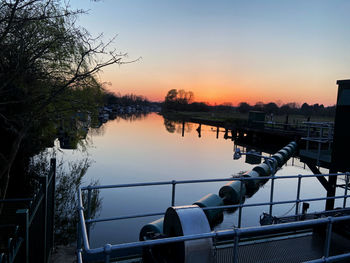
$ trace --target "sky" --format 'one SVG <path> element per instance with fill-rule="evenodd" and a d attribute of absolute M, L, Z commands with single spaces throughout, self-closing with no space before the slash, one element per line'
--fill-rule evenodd
<path fill-rule="evenodd" d="M 88 10 L 88 14 L 83 15 L 77 20 L 78 25 L 84 26 L 94 37 L 103 32 L 105 41 L 117 36 L 111 47 L 128 54 L 127 60 L 141 59 L 134 63 L 110 66 L 100 73 L 101 81 L 111 83 L 106 88 L 121 95 L 131 93 L 144 96 L 153 101 L 162 101 L 170 89 L 182 89 L 194 92 L 195 100 L 213 104 L 231 103 L 235 105 L 242 101 L 254 104 L 259 101 L 267 103 L 273 101 L 279 104 L 293 102 L 301 103 L 332 105 L 336 103 L 337 89 L 336 80 L 350 78 L 350 1 L 346 0 L 214 0 L 105 0 L 98 1 L 81 0 L 71 0 L 71 7 Z"/>

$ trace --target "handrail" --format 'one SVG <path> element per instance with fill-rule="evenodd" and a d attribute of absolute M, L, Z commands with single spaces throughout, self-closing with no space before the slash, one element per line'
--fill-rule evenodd
<path fill-rule="evenodd" d="M 151 240 L 132 242 L 114 245 L 108 245 L 109 250 L 112 251 L 135 248 L 152 246 L 172 243 L 206 238 L 231 237 L 247 237 L 252 235 L 256 235 L 258 236 L 273 232 L 274 231 L 288 231 L 298 229 L 303 229 L 316 226 L 325 224 L 330 225 L 334 223 L 350 220 L 350 216 L 344 216 L 340 217 L 331 217 L 308 220 L 281 224 L 270 225 L 257 227 L 241 228 L 237 228 L 225 230 L 213 231 L 206 233 L 204 233 L 189 235 L 173 237 Z M 104 253 L 104 248 L 101 247 L 96 249 L 85 249 L 85 253 L 89 254 L 100 253 Z M 327 245 L 331 237 L 328 233 L 325 241 Z M 329 250 L 329 246 L 326 246 L 325 251 Z M 319 262 L 324 262 L 322 261 L 316 261 Z"/>
<path fill-rule="evenodd" d="M 117 188 L 133 187 L 146 186 L 167 185 L 178 184 L 197 183 L 216 182 L 228 181 L 239 180 L 255 180 L 258 178 L 238 177 L 234 177 L 230 178 L 207 179 L 187 180 L 183 180 L 161 181 L 141 183 L 124 184 L 104 185 L 99 186 L 97 185 L 91 185 L 84 187 L 79 188 L 83 191 L 88 190 L 106 189 Z M 276 176 L 259 176 L 258 179 L 287 179 L 303 177 L 314 177 L 327 176 L 331 176 L 350 175 L 350 173 L 331 173 L 329 174 L 316 174 L 298 175 Z"/>
<path fill-rule="evenodd" d="M 310 198 L 306 199 L 290 200 L 281 201 L 267 202 L 260 203 L 244 204 L 229 205 L 219 206 L 213 206 L 203 207 L 202 209 L 204 210 L 229 209 L 248 207 L 263 206 L 272 205 L 289 204 L 296 203 L 296 201 L 301 202 L 307 202 L 318 201 L 336 199 L 340 199 L 346 197 L 346 198 L 350 197 L 350 195 L 344 195 L 340 196 L 329 197 L 315 198 Z M 155 216 L 159 215 L 163 215 L 166 213 L 164 212 L 155 212 L 153 213 L 148 213 L 131 215 L 115 217 L 102 218 L 90 219 L 85 220 L 85 222 L 89 224 L 98 222 L 102 222 L 119 220 L 136 218 L 143 217 Z"/>
<path fill-rule="evenodd" d="M 247 204 L 242 203 L 233 205 L 215 206 L 202 208 L 203 210 L 218 209 L 227 209 L 249 207 L 284 204 L 297 203 L 296 216 L 300 215 L 298 208 L 298 204 L 302 202 L 308 202 L 344 198 L 344 207 L 345 209 L 346 199 L 350 197 L 345 190 L 344 195 L 330 197 L 310 198 L 300 199 L 300 186 L 302 178 L 308 178 L 324 176 L 336 176 L 345 175 L 347 182 L 350 172 L 344 173 L 319 174 L 276 176 L 241 177 L 210 179 L 186 180 L 178 180 L 140 183 L 107 185 L 82 187 L 78 190 L 80 233 L 79 239 L 81 238 L 83 242 L 83 251 L 86 255 L 97 254 L 110 255 L 111 251 L 129 248 L 133 248 L 156 245 L 211 237 L 228 236 L 234 237 L 238 235 L 241 237 L 248 234 L 261 235 L 270 231 L 277 230 L 282 231 L 290 229 L 295 229 L 299 227 L 312 226 L 323 224 L 331 225 L 335 222 L 346 220 L 350 220 L 350 216 L 332 217 L 300 221 L 275 225 L 244 228 L 234 228 L 234 230 L 225 230 L 217 231 L 195 235 L 134 242 L 115 245 L 108 244 L 104 247 L 95 248 L 91 249 L 89 242 L 89 226 L 93 223 L 150 216 L 164 215 L 164 212 L 158 212 L 103 218 L 90 218 L 90 208 L 88 207 L 88 211 L 87 219 L 85 219 L 82 195 L 82 191 L 89 191 L 88 198 L 91 197 L 91 191 L 95 190 L 104 189 L 147 186 L 164 185 L 172 185 L 172 200 L 175 194 L 175 184 L 182 184 L 232 181 L 236 180 L 241 181 L 246 181 L 259 179 L 290 179 L 294 178 L 298 180 L 297 198 L 291 200 L 267 202 Z M 325 240 L 329 243 L 328 236 Z M 88 206 L 92 203 L 88 201 Z M 329 254 L 325 253 L 326 257 Z"/>
<path fill-rule="evenodd" d="M 81 196 L 81 191 L 85 190 L 89 190 L 88 198 L 91 198 L 91 191 L 101 189 L 119 188 L 132 187 L 149 186 L 158 185 L 174 185 L 178 184 L 199 183 L 211 182 L 232 181 L 246 181 L 255 180 L 258 178 L 250 177 L 232 177 L 234 178 L 212 179 L 184 180 L 176 181 L 177 180 L 158 182 L 137 183 L 131 184 L 123 184 L 111 185 L 93 186 L 81 187 L 79 193 Z M 313 198 L 303 199 L 299 199 L 298 195 L 296 199 L 291 200 L 279 201 L 273 201 L 260 203 L 227 205 L 218 207 L 209 207 L 203 208 L 204 210 L 217 209 L 227 209 L 271 205 L 285 204 L 307 202 L 336 199 L 344 198 L 345 201 L 349 196 L 346 191 L 345 195 L 330 197 Z M 103 218 L 95 219 L 90 218 L 90 210 L 91 202 L 88 200 L 88 213 L 87 218 L 84 222 L 88 224 L 87 233 L 89 233 L 89 226 L 91 223 L 111 221 L 118 220 L 152 216 L 161 215 L 165 212 L 158 212 L 129 215 L 114 217 Z M 269 179 L 273 179 L 271 180 L 298 178 L 299 181 L 302 178 L 307 178 L 327 176 L 338 176 L 342 175 L 349 176 L 350 173 L 333 173 L 328 175 L 320 174 L 297 175 L 279 176 L 259 176 L 258 179 L 268 180 Z M 298 183 L 297 196 L 300 192 L 300 183 Z M 175 193 L 175 187 L 173 187 L 172 191 L 172 200 Z M 174 199 L 172 201 L 172 206 L 174 206 Z M 81 208 L 83 205 L 81 202 Z"/>

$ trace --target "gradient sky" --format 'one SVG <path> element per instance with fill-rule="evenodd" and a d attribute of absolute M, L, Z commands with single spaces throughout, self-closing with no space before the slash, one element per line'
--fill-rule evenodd
<path fill-rule="evenodd" d="M 123 94 L 132 93 L 145 96 L 149 99 L 158 101 L 163 100 L 168 90 L 175 88 L 194 91 L 195 100 L 219 104 L 225 102 L 236 104 L 243 101 L 253 104 L 258 101 L 268 102 L 273 101 L 281 103 L 296 102 L 321 103 L 327 105 L 335 104 L 337 92 L 336 80 L 350 78 L 350 0 L 344 0 L 258 0 L 252 1 L 232 0 L 104 0 L 96 2 L 85 0 L 71 0 L 71 6 L 90 10 L 89 14 L 81 16 L 78 22 L 95 36 L 103 32 L 106 40 L 117 34 L 117 38 L 113 45 L 118 51 L 127 52 L 129 61 L 141 57 L 140 61 L 122 66 L 112 65 L 100 74 L 102 81 L 111 82 L 110 90 Z"/>

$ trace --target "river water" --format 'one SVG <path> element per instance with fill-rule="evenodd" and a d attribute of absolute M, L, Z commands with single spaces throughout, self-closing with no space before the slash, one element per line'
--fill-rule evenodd
<path fill-rule="evenodd" d="M 194 179 L 227 178 L 244 171 L 252 169 L 254 165 L 247 164 L 244 157 L 238 160 L 232 159 L 234 142 L 229 139 L 225 140 L 223 130 L 219 134 L 219 138 L 216 138 L 216 128 L 202 125 L 200 137 L 197 131 L 198 124 L 186 123 L 184 136 L 182 136 L 182 124 L 165 121 L 162 116 L 152 113 L 142 118 L 130 120 L 119 118 L 107 122 L 100 128 L 99 132 L 93 131 L 89 132 L 85 149 L 71 150 L 60 150 L 58 154 L 65 160 L 78 160 L 87 156 L 93 161 L 84 179 L 83 185 L 87 185 L 93 180 L 98 180 L 100 185 Z M 140 213 L 163 212 L 171 205 L 171 185 L 159 186 L 100 190 L 101 206 L 97 218 L 120 216 Z M 108 243 L 112 244 L 137 241 L 140 229 L 147 223 L 159 218 L 160 216 L 115 221 L 96 223 L 91 230 L 91 247 L 97 247 Z M 217 194 L 220 188 L 225 182 L 180 185 L 176 185 L 176 205 L 186 205 L 191 204 L 209 193 Z M 293 179 L 275 180 L 275 200 L 290 200 L 296 197 L 297 181 Z M 309 198 L 325 196 L 326 194 L 320 183 L 313 178 L 302 179 L 301 198 Z M 243 208 L 242 219 L 242 227 L 259 225 L 259 216 L 264 212 L 270 211 L 268 206 Z M 309 170 L 303 169 L 303 164 L 296 159 L 292 163 L 291 159 L 276 175 L 312 174 Z M 262 188 L 250 198 L 246 199 L 245 203 L 268 202 L 270 197 L 270 182 L 267 182 Z M 229 214 L 225 212 L 225 219 L 216 229 L 230 228 L 237 226 L 238 212 Z M 274 206 L 273 215 L 278 216 L 292 214 L 296 211 L 292 204 Z M 309 212 L 324 210 L 324 202 L 311 202 Z M 335 203 L 341 205 L 341 199 Z"/>

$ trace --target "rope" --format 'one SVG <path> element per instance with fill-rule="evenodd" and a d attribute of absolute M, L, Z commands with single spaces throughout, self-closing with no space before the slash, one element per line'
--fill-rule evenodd
<path fill-rule="evenodd" d="M 277 217 L 284 217 L 285 216 L 290 212 L 296 207 L 296 202 L 287 212 L 280 216 Z"/>

